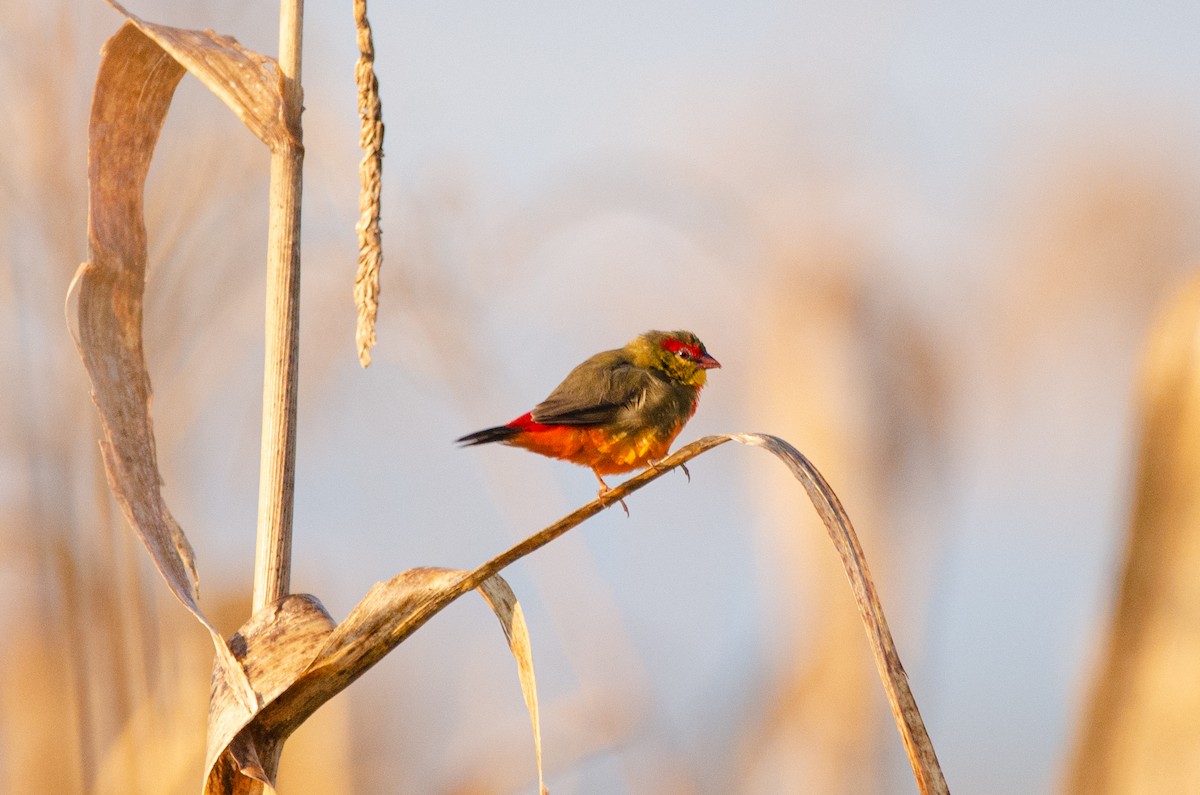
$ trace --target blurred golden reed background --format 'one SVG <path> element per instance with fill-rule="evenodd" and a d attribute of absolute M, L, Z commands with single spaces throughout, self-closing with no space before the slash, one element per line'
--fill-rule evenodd
<path fill-rule="evenodd" d="M 372 9 L 386 124 L 383 291 L 376 363 L 364 373 L 354 357 L 352 289 L 357 179 L 350 8 L 309 5 L 306 35 L 306 159 L 300 429 L 294 590 L 314 592 L 340 618 L 373 582 L 415 565 L 470 566 L 592 496 L 589 473 L 508 450 L 459 452 L 450 439 L 525 411 L 578 359 L 653 327 L 692 327 L 722 362 L 684 439 L 716 431 L 769 431 L 795 443 L 827 474 L 859 529 L 918 701 L 952 790 L 985 793 L 1179 791 L 1200 775 L 1200 646 L 1190 617 L 1197 599 L 1195 288 L 1187 286 L 1200 256 L 1196 10 L 1183 4 L 1120 11 L 1054 2 L 1041 8 L 679 4 L 618 2 L 601 8 L 399 4 Z M 631 519 L 609 512 L 510 572 L 529 619 L 541 690 L 548 782 L 552 792 L 903 792 L 913 787 L 841 572 L 808 502 L 780 468 L 725 448 L 630 499 Z M 13 2 L 0 6 L 0 111 L 9 121 L 0 169 L 4 407 L 0 415 L 5 674 L 0 680 L 0 791 L 193 792 L 200 785 L 211 644 L 163 589 L 107 493 L 86 379 L 62 318 L 67 282 L 86 253 L 86 119 L 99 46 L 120 21 L 105 5 Z M 147 189 L 150 260 L 146 332 L 164 494 L 196 548 L 205 610 L 231 633 L 248 614 L 258 460 L 266 154 L 218 103 L 185 78 L 168 119 Z M 502 638 L 485 610 L 467 606 L 444 613 L 304 727 L 286 747 L 282 793 L 533 791 L 528 720 Z M 275 51 L 274 9 L 245 3 L 144 3 L 130 9 L 156 22 L 228 32 L 260 52 Z"/>

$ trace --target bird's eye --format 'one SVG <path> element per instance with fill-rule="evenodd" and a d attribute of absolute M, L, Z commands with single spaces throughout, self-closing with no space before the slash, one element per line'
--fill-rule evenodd
<path fill-rule="evenodd" d="M 693 358 L 692 352 L 685 348 L 681 348 L 676 351 L 676 355 L 680 358 L 686 360 L 692 360 Z"/>

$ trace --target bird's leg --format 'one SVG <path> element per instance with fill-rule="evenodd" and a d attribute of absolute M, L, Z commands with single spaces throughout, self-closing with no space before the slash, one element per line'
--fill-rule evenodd
<path fill-rule="evenodd" d="M 593 469 L 594 474 L 600 484 L 600 488 L 598 492 L 598 497 L 602 497 L 611 490 L 602 478 L 599 472 Z M 618 501 L 629 518 L 629 510 L 623 499 L 619 500 Z"/>

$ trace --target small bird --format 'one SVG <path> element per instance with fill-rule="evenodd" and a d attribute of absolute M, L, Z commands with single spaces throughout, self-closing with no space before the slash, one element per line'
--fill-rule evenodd
<path fill-rule="evenodd" d="M 574 368 L 547 398 L 530 411 L 502 426 L 484 429 L 456 440 L 465 446 L 499 442 L 589 467 L 599 481 L 601 497 L 610 489 L 602 476 L 646 467 L 665 457 L 673 441 L 696 410 L 700 391 L 707 381 L 707 370 L 721 367 L 694 333 L 682 331 L 647 331 L 619 349 L 598 353 Z"/>

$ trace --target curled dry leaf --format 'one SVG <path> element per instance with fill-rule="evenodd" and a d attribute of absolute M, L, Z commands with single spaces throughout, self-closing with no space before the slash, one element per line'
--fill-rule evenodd
<path fill-rule="evenodd" d="M 281 72 L 275 60 L 244 48 L 232 37 L 217 34 L 210 30 L 200 31 L 170 27 L 147 22 L 130 13 L 113 0 L 109 0 L 110 4 L 167 54 L 220 98 L 257 137 L 274 151 L 284 142 L 298 145 L 301 138 L 299 130 L 290 128 L 283 112 L 283 93 Z"/>
<path fill-rule="evenodd" d="M 341 624 L 336 627 L 314 597 L 291 595 L 255 615 L 229 643 L 263 701 L 257 714 L 246 715 L 223 677 L 214 676 L 210 707 L 205 792 L 211 795 L 240 791 L 239 780 L 244 777 L 272 785 L 283 743 L 317 708 L 344 689 L 446 605 L 472 589 L 479 588 L 499 619 L 518 665 L 522 689 L 531 718 L 540 784 L 543 776 L 536 686 L 528 633 L 520 607 L 507 583 L 497 575 L 476 578 L 477 573 L 437 568 L 407 570 L 388 581 L 375 584 Z"/>
<path fill-rule="evenodd" d="M 229 645 L 263 703 L 268 703 L 292 684 L 314 659 L 334 629 L 334 623 L 317 599 L 306 595 L 291 595 L 255 614 L 230 640 Z M 209 709 L 208 746 L 206 752 L 207 792 L 239 792 L 235 782 L 243 776 L 271 786 L 275 769 L 287 734 L 243 731 L 255 717 L 243 709 L 224 677 L 214 675 Z"/>
<path fill-rule="evenodd" d="M 89 125 L 89 260 L 80 267 L 71 287 L 77 345 L 90 376 L 104 436 L 100 444 L 109 484 L 126 517 L 142 539 L 160 573 L 183 604 L 208 630 L 242 706 L 251 710 L 257 700 L 225 644 L 198 606 L 197 577 L 191 546 L 162 499 L 150 411 L 151 387 L 141 342 L 147 249 L 143 207 L 144 184 L 153 153 L 175 90 L 184 73 L 190 71 L 223 100 L 249 128 L 272 149 L 299 136 L 283 122 L 280 71 L 271 59 L 249 52 L 232 39 L 207 31 L 185 30 L 146 23 L 113 3 L 129 19 L 103 48 Z"/>
<path fill-rule="evenodd" d="M 89 127 L 89 261 L 80 266 L 71 287 L 75 313 L 75 342 L 91 379 L 93 399 L 100 414 L 103 436 L 100 444 L 109 484 L 128 522 L 140 536 L 155 565 L 177 597 L 209 631 L 223 668 L 245 709 L 253 707 L 255 695 L 222 638 L 198 607 L 197 574 L 190 544 L 163 501 L 150 411 L 151 388 L 142 345 L 143 300 L 147 254 L 142 193 L 149 166 L 174 91 L 185 71 L 179 62 L 129 21 L 105 44 L 95 87 Z"/>
<path fill-rule="evenodd" d="M 70 291 L 76 342 L 92 382 L 92 393 L 102 421 L 101 449 L 110 486 L 127 519 L 141 537 L 155 565 L 177 597 L 210 632 L 219 658 L 244 709 L 252 710 L 257 699 L 222 638 L 198 607 L 197 576 L 191 546 L 162 499 L 150 411 L 151 389 L 143 352 L 142 329 L 147 247 L 142 200 L 146 176 L 174 91 L 186 71 L 194 74 L 232 109 L 251 131 L 273 149 L 299 137 L 283 120 L 280 71 L 272 60 L 243 49 L 235 40 L 207 31 L 186 30 L 147 23 L 112 3 L 128 20 L 105 45 L 96 82 L 89 128 L 89 260 L 79 268 Z"/>

